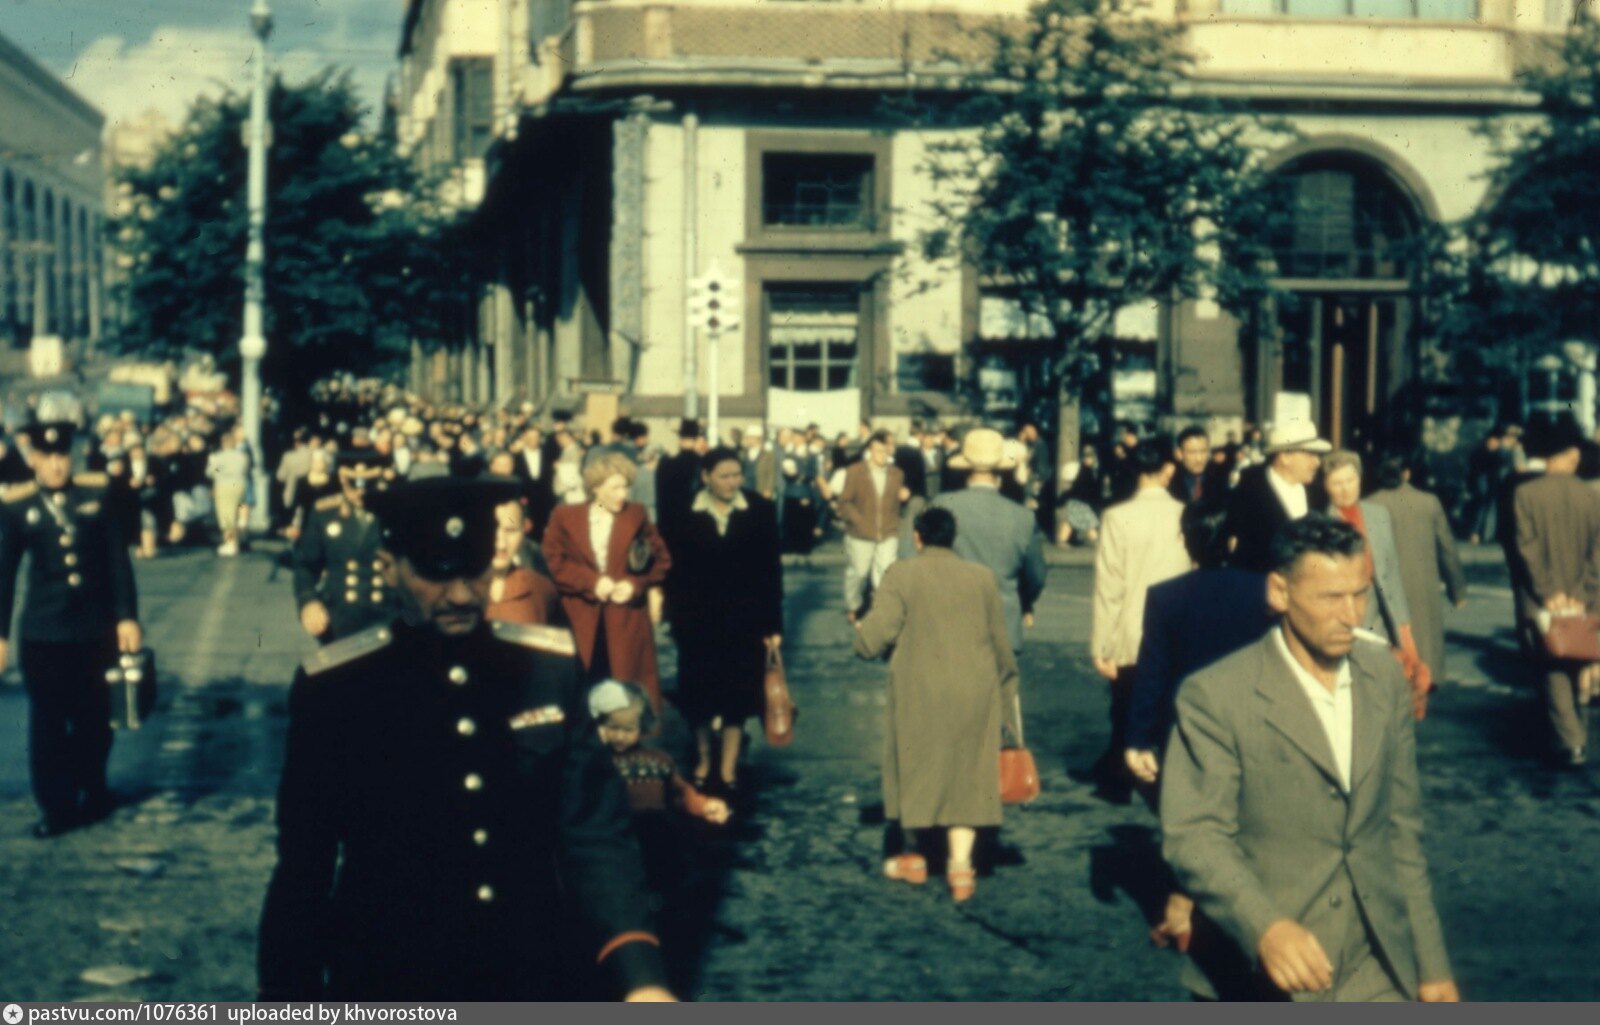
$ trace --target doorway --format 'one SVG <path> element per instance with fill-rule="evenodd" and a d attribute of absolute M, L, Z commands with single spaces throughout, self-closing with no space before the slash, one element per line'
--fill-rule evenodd
<path fill-rule="evenodd" d="M 1391 401 L 1409 376 L 1406 359 L 1411 302 L 1407 296 L 1381 293 L 1342 292 L 1338 293 L 1300 293 L 1286 299 L 1278 311 L 1277 373 L 1268 375 L 1267 387 L 1272 395 L 1282 391 L 1309 394 L 1319 432 L 1336 446 L 1371 453 L 1389 434 Z"/>

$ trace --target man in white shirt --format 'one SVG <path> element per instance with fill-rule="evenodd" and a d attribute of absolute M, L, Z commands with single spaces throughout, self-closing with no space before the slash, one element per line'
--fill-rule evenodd
<path fill-rule="evenodd" d="M 1267 599 L 1282 622 L 1257 642 L 1186 678 L 1177 693 L 1176 722 L 1161 773 L 1160 807 L 1164 856 L 1206 920 L 1215 925 L 1203 970 L 1198 957 L 1184 967 L 1184 982 L 1201 998 L 1365 1001 L 1458 1000 L 1421 844 L 1422 814 L 1411 703 L 1400 668 L 1384 646 L 1358 636 L 1372 581 L 1363 539 L 1353 526 L 1327 516 L 1309 515 L 1286 525 L 1273 540 Z"/>
<path fill-rule="evenodd" d="M 1225 531 L 1230 543 L 1229 566 L 1261 574 L 1270 571 L 1270 543 L 1279 528 L 1312 512 L 1327 511 L 1327 495 L 1315 484 L 1323 455 L 1332 450 L 1331 444 L 1318 436 L 1316 426 L 1308 421 L 1291 419 L 1273 426 L 1267 437 L 1267 465 L 1251 466 L 1241 473 L 1238 484 L 1228 496 Z"/>

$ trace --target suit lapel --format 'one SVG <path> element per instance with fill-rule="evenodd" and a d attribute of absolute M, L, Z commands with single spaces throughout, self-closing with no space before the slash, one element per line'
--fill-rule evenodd
<path fill-rule="evenodd" d="M 1352 669 L 1353 729 L 1353 748 L 1351 768 L 1351 792 L 1354 793 L 1375 763 L 1385 735 L 1385 719 L 1388 713 L 1389 703 L 1383 700 L 1382 687 L 1387 686 L 1352 653 L 1350 664 Z M 1392 657 L 1383 652 L 1380 657 Z"/>
<path fill-rule="evenodd" d="M 1277 642 L 1270 630 L 1260 642 L 1261 668 L 1257 683 L 1257 693 L 1268 702 L 1265 717 L 1268 723 L 1297 747 L 1335 786 L 1342 783 L 1327 735 L 1309 700 L 1277 649 Z"/>

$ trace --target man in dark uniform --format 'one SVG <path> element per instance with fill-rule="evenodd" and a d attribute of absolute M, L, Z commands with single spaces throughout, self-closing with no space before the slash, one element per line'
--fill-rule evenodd
<path fill-rule="evenodd" d="M 28 428 L 35 480 L 8 488 L 0 505 L 0 670 L 7 664 L 17 573 L 24 553 L 32 556 L 21 620 L 21 670 L 30 702 L 30 768 L 34 795 L 43 815 L 32 831 L 42 839 L 106 817 L 114 808 L 105 773 L 112 743 L 107 673 L 120 652 L 137 652 L 142 645 L 134 577 L 126 542 L 106 501 L 107 478 L 104 473 L 71 475 L 72 424 L 66 422 L 46 422 Z"/>
<path fill-rule="evenodd" d="M 391 620 L 398 609 L 393 589 L 382 575 L 378 555 L 381 540 L 375 518 L 364 507 L 366 494 L 384 484 L 386 459 L 368 449 L 340 452 L 337 473 L 342 493 L 321 498 L 314 506 L 293 549 L 295 599 L 305 631 L 325 644 Z"/>
<path fill-rule="evenodd" d="M 490 623 L 484 617 L 492 576 L 496 505 L 516 499 L 515 480 L 436 478 L 407 482 L 370 498 L 383 526 L 385 573 L 402 598 L 400 618 L 321 649 L 306 660 L 291 689 L 287 751 L 278 802 L 279 856 L 262 915 L 259 954 L 260 996 L 270 1000 L 361 999 L 432 1001 L 550 999 L 572 996 L 572 976 L 563 963 L 571 949 L 584 947 L 630 1000 L 668 999 L 656 938 L 648 930 L 648 899 L 623 784 L 587 716 L 573 636 L 561 628 Z M 588 934 L 574 938 L 559 926 L 568 899 L 582 910 Z"/>

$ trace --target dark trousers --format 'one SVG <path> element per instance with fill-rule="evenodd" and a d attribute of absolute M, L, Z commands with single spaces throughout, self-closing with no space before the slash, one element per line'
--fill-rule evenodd
<path fill-rule="evenodd" d="M 106 772 L 112 743 L 109 688 L 104 676 L 115 660 L 116 642 L 111 638 L 99 643 L 48 643 L 23 640 L 21 651 L 21 669 L 30 702 L 29 749 L 32 790 L 45 819 L 63 825 L 77 818 L 82 807 L 109 800 Z"/>

